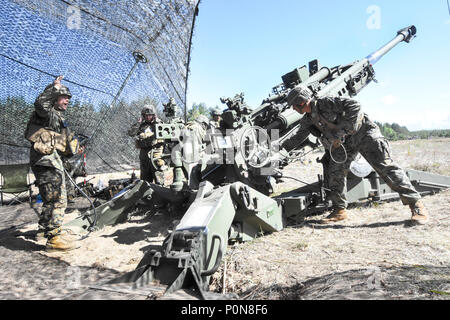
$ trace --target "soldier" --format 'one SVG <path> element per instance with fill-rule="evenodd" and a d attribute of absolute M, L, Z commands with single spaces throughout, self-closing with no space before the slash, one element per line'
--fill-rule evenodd
<path fill-rule="evenodd" d="M 412 213 L 411 222 L 423 224 L 428 222 L 428 213 L 420 200 L 421 196 L 414 188 L 403 170 L 395 164 L 391 158 L 389 144 L 382 134 L 378 126 L 371 121 L 361 110 L 358 102 L 349 98 L 335 97 L 313 98 L 312 93 L 308 88 L 300 85 L 291 90 L 286 99 L 288 104 L 293 106 L 294 110 L 305 115 L 300 121 L 302 122 L 301 128 L 294 137 L 294 143 L 301 143 L 306 139 L 310 132 L 315 132 L 322 135 L 322 139 L 326 152 L 323 160 L 326 165 L 325 179 L 330 190 L 329 197 L 333 205 L 333 212 L 321 222 L 328 223 L 346 219 L 347 215 L 346 210 L 347 204 L 345 192 L 346 188 L 346 176 L 349 170 L 350 163 L 354 160 L 359 152 L 373 168 L 393 190 L 399 193 L 402 203 L 410 207 Z M 291 141 L 285 147 L 290 150 Z"/>
<path fill-rule="evenodd" d="M 196 131 L 196 133 L 199 139 L 199 143 L 203 142 L 208 132 L 208 131 L 211 127 L 211 123 L 207 116 L 201 114 L 195 118 L 194 121 L 191 121 L 186 124 L 187 127 L 194 131 Z"/>
<path fill-rule="evenodd" d="M 69 89 L 60 83 L 64 76 L 58 76 L 52 84 L 48 85 L 35 101 L 35 109 L 27 125 L 25 136 L 32 144 L 30 151 L 30 163 L 43 203 L 39 221 L 39 228 L 37 238 L 43 235 L 47 240 L 46 251 L 66 251 L 78 248 L 77 238 L 68 230 L 61 229 L 63 218 L 67 204 L 64 169 L 61 156 L 72 155 L 76 147 L 73 146 L 73 135 L 69 131 L 63 115 L 67 108 L 71 95 Z"/>
<path fill-rule="evenodd" d="M 210 125 L 214 128 L 215 128 L 219 129 L 221 125 L 221 120 L 222 113 L 220 109 L 218 108 L 216 108 L 211 111 L 212 121 L 210 121 Z"/>
<path fill-rule="evenodd" d="M 141 112 L 141 117 L 128 131 L 128 135 L 135 138 L 136 147 L 140 149 L 139 159 L 140 161 L 140 179 L 150 182 L 155 182 L 161 184 L 164 182 L 158 180 L 156 174 L 157 171 L 151 162 L 153 162 L 157 168 L 162 171 L 166 169 L 165 161 L 161 158 L 163 152 L 164 144 L 163 140 L 156 139 L 155 134 L 155 125 L 162 122 L 157 117 L 155 111 L 155 106 L 149 104 L 144 106 Z"/>

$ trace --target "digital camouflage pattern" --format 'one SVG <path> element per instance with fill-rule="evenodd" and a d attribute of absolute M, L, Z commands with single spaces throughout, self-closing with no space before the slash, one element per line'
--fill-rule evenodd
<path fill-rule="evenodd" d="M 57 169 L 43 166 L 34 166 L 32 168 L 43 202 L 42 210 L 40 216 L 39 223 L 39 229 L 43 231 L 45 237 L 50 238 L 60 233 L 60 228 L 63 223 L 64 214 L 67 207 L 67 201 L 65 181 L 65 173 Z"/>
<path fill-rule="evenodd" d="M 401 201 L 405 205 L 415 204 L 421 197 L 419 193 L 414 188 L 405 173 L 392 159 L 389 143 L 382 135 L 379 127 L 366 117 L 360 129 L 355 135 L 349 136 L 343 144 L 347 154 L 347 160 L 342 164 L 334 162 L 330 157 L 329 151 L 326 152 L 324 160 L 327 168 L 325 180 L 330 190 L 329 198 L 332 202 L 335 208 L 347 208 L 347 203 L 345 194 L 346 186 L 346 177 L 349 171 L 350 164 L 356 157 L 359 152 L 372 167 L 389 186 L 393 190 L 399 193 Z M 335 160 L 339 162 L 345 158 L 343 147 L 339 147 L 332 151 L 332 155 Z"/>
<path fill-rule="evenodd" d="M 324 165 L 324 178 L 325 186 L 331 190 L 328 195 L 333 204 L 333 208 L 347 208 L 347 202 L 345 194 L 346 188 L 346 178 L 351 163 L 356 157 L 359 152 L 387 184 L 393 190 L 399 194 L 403 204 L 407 205 L 416 203 L 420 199 L 420 195 L 414 188 L 403 170 L 394 163 L 391 157 L 389 142 L 383 137 L 379 128 L 361 111 L 360 104 L 356 101 L 348 98 L 338 97 L 324 97 L 311 102 L 311 113 L 306 113 L 300 121 L 302 126 L 293 137 L 282 146 L 289 150 L 295 147 L 299 142 L 303 142 L 311 132 L 317 136 L 321 134 L 326 150 L 325 156 L 322 160 Z M 329 144 L 334 138 L 343 141 L 342 146 L 336 148 L 331 151 L 333 159 L 330 157 Z M 343 163 L 339 163 L 345 160 L 345 151 L 348 159 Z"/>
<path fill-rule="evenodd" d="M 304 86 L 300 85 L 298 85 L 290 91 L 286 98 L 286 102 L 290 105 L 298 105 L 305 101 L 309 100 L 312 96 L 313 95 L 311 91 L 311 90 Z"/>
<path fill-rule="evenodd" d="M 211 115 L 212 119 L 209 123 L 209 124 L 212 128 L 219 129 L 220 129 L 222 120 L 221 118 L 222 114 L 222 110 L 218 108 L 216 108 L 211 111 Z"/>
<path fill-rule="evenodd" d="M 36 165 L 52 167 L 59 166 L 59 161 L 55 159 L 56 150 L 64 151 L 65 141 L 71 135 L 66 127 L 66 122 L 61 111 L 55 109 L 53 105 L 58 96 L 62 94 L 68 95 L 66 87 L 58 89 L 52 84 L 46 87 L 43 93 L 39 95 L 34 104 L 35 109 L 27 125 L 25 136 L 32 144 L 30 152 L 30 162 L 31 166 Z M 62 166 L 58 169 L 62 169 Z"/>
<path fill-rule="evenodd" d="M 136 147 L 140 149 L 139 157 L 140 165 L 140 179 L 150 182 L 158 182 L 156 175 L 157 171 L 152 164 L 152 160 L 157 168 L 160 169 L 166 164 L 162 157 L 164 147 L 163 140 L 156 139 L 155 134 L 155 128 L 158 123 L 161 123 L 161 120 L 157 119 L 152 123 L 148 123 L 145 121 L 135 123 L 128 131 L 128 136 L 134 137 L 135 141 Z M 150 158 L 153 150 L 153 159 Z"/>
<path fill-rule="evenodd" d="M 36 183 L 43 201 L 43 204 L 39 222 L 39 229 L 44 232 L 45 237 L 50 238 L 59 234 L 67 204 L 67 200 L 63 162 L 59 153 L 56 140 L 54 134 L 64 134 L 67 132 L 65 128 L 65 122 L 62 113 L 54 108 L 54 102 L 58 96 L 63 94 L 71 96 L 67 88 L 63 86 L 59 89 L 52 84 L 45 88 L 44 92 L 39 95 L 34 104 L 35 109 L 28 123 L 25 135 L 28 138 L 34 134 L 35 139 L 31 139 L 32 144 L 30 150 L 30 163 L 32 171 L 35 175 Z"/>

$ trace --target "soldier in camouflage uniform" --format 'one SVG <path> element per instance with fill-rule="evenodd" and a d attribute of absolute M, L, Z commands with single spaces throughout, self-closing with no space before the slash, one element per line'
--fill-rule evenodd
<path fill-rule="evenodd" d="M 128 135 L 135 138 L 136 147 L 140 149 L 139 159 L 140 161 L 140 179 L 153 183 L 164 184 L 158 178 L 156 174 L 158 170 L 162 171 L 167 167 L 162 157 L 164 146 L 164 140 L 155 139 L 155 125 L 162 122 L 157 118 L 154 105 L 145 105 L 141 112 L 141 117 L 128 131 Z"/>
<path fill-rule="evenodd" d="M 218 108 L 216 108 L 211 111 L 212 121 L 210 121 L 210 126 L 216 129 L 220 129 L 222 118 L 221 120 L 222 113 L 220 109 Z"/>
<path fill-rule="evenodd" d="M 200 114 L 192 121 L 188 121 L 186 124 L 186 128 L 191 131 L 194 132 L 197 139 L 197 142 L 200 146 L 204 141 L 208 133 L 208 130 L 211 129 L 211 123 L 209 119 L 205 115 L 201 114 Z"/>
<path fill-rule="evenodd" d="M 59 76 L 54 82 L 46 87 L 43 93 L 39 95 L 34 104 L 35 109 L 27 125 L 25 136 L 32 144 L 30 151 L 30 163 L 43 203 L 41 215 L 39 221 L 39 229 L 38 234 L 43 232 L 47 239 L 46 250 L 51 251 L 58 250 L 62 251 L 71 250 L 79 247 L 75 240 L 77 239 L 70 231 L 61 229 L 64 215 L 67 204 L 64 169 L 61 155 L 69 155 L 73 153 L 72 136 L 67 128 L 63 113 L 67 108 L 71 95 L 69 89 L 60 83 L 63 77 Z"/>
<path fill-rule="evenodd" d="M 411 221 L 422 224 L 428 222 L 428 214 L 420 199 L 420 194 L 414 189 L 404 171 L 394 163 L 391 158 L 389 142 L 384 138 L 378 126 L 371 121 L 361 110 L 358 102 L 349 98 L 337 97 L 312 98 L 312 92 L 307 88 L 300 85 L 293 89 L 286 98 L 288 103 L 298 112 L 305 115 L 301 120 L 301 128 L 293 138 L 298 143 L 304 141 L 310 133 L 315 131 L 315 135 L 321 135 L 321 139 L 327 151 L 323 160 L 325 164 L 325 182 L 330 190 L 329 197 L 333 205 L 333 212 L 326 218 L 322 220 L 323 224 L 342 220 L 347 218 L 346 208 L 347 204 L 345 192 L 346 188 L 346 178 L 351 163 L 356 157 L 359 152 L 380 176 L 394 191 L 399 193 L 402 203 L 410 207 L 412 214 Z"/>

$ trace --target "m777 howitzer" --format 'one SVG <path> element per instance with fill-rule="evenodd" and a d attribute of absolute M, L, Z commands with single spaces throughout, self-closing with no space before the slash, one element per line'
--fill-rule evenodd
<path fill-rule="evenodd" d="M 296 134 L 302 116 L 287 106 L 284 98 L 297 84 L 307 85 L 317 97 L 329 94 L 352 97 L 375 78 L 372 64 L 401 41 L 409 42 L 416 34 L 414 25 L 399 31 L 394 39 L 367 57 L 349 64 L 330 68 L 319 68 L 317 59 L 311 62 L 308 70 L 304 67 L 298 68 L 282 77 L 283 83 L 274 88 L 275 95 L 265 99 L 257 109 L 253 110 L 244 103 L 243 94 L 220 100 L 228 106 L 222 115 L 220 130 L 210 130 L 206 133 L 202 124 L 165 124 L 158 127 L 156 137 L 172 141 L 172 166 L 175 170 L 174 184 L 168 188 L 140 181 L 131 188 L 102 208 L 96 220 L 102 225 L 114 223 L 124 218 L 124 212 L 138 201 L 163 201 L 186 204 L 187 209 L 178 224 L 165 240 L 160 251 L 152 250 L 146 253 L 135 270 L 102 286 L 102 289 L 119 291 L 132 289 L 145 295 L 169 294 L 181 289 L 186 289 L 204 299 L 211 298 L 214 294 L 207 291 L 211 275 L 218 270 L 229 242 L 249 240 L 269 232 L 280 231 L 291 222 L 315 209 L 327 206 L 323 183 L 319 182 L 275 197 L 270 197 L 274 185 L 282 176 L 281 168 L 294 158 L 307 146 L 316 146 L 320 144 L 314 136 L 303 142 L 294 150 L 289 153 L 279 147 Z M 347 196 L 349 203 L 365 199 L 383 200 L 396 196 L 373 171 L 367 177 L 348 175 Z M 450 178 L 409 170 L 410 179 L 419 192 L 431 192 L 450 186 Z M 74 224 L 84 229 L 90 227 L 87 214 Z"/>

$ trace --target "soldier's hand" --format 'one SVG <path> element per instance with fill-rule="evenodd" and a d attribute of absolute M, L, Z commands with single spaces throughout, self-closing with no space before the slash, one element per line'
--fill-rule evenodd
<path fill-rule="evenodd" d="M 140 139 L 144 139 L 152 137 L 154 134 L 153 132 L 149 131 L 141 133 L 140 132 L 139 137 Z"/>
<path fill-rule="evenodd" d="M 59 75 L 54 81 L 54 88 L 55 86 L 58 90 L 61 86 L 61 81 L 64 77 L 63 75 Z"/>
<path fill-rule="evenodd" d="M 143 119 L 144 118 L 140 117 L 138 119 L 138 123 L 142 123 Z"/>
<path fill-rule="evenodd" d="M 333 150 L 339 147 L 340 145 L 341 147 L 342 141 L 339 139 L 333 139 L 331 143 L 332 145 L 332 150 Z"/>

